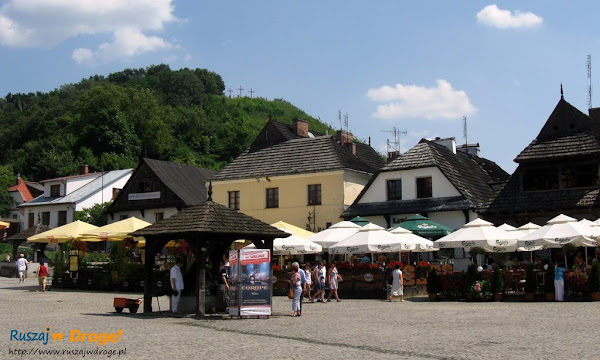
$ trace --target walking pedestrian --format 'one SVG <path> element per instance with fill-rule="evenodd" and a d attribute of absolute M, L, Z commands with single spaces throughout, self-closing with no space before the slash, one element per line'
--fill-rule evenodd
<path fill-rule="evenodd" d="M 326 275 L 325 268 L 323 262 L 319 262 L 313 274 L 316 292 L 313 296 L 314 299 L 320 299 L 323 304 L 325 301 L 325 297 Z"/>
<path fill-rule="evenodd" d="M 338 295 L 338 280 L 343 282 L 343 278 L 339 275 L 337 268 L 333 263 L 328 271 L 328 279 L 330 291 L 329 292 L 327 299 L 328 303 L 331 299 L 332 295 L 335 295 L 337 302 L 341 301 Z"/>
<path fill-rule="evenodd" d="M 293 262 L 291 267 L 292 271 L 292 275 L 290 281 L 291 286 L 293 289 L 293 294 L 294 294 L 292 302 L 293 313 L 292 315 L 293 317 L 301 315 L 300 304 L 300 298 L 302 293 L 301 278 L 299 272 L 299 265 L 297 262 Z"/>
<path fill-rule="evenodd" d="M 31 262 L 29 261 L 28 261 L 24 258 L 24 254 L 21 253 L 18 260 L 16 261 L 17 269 L 19 275 L 20 281 L 20 283 L 24 283 L 25 274 L 27 270 L 27 264 Z"/>
<path fill-rule="evenodd" d="M 403 283 L 402 272 L 399 264 L 395 264 L 395 269 L 392 273 L 392 286 L 390 294 L 389 301 L 391 302 L 393 297 L 395 296 L 399 296 L 401 300 L 399 301 L 404 302 L 403 297 Z"/>
<path fill-rule="evenodd" d="M 40 262 L 40 265 L 37 274 L 39 285 L 39 291 L 44 292 L 45 292 L 46 288 L 48 271 L 47 267 L 45 266 L 43 262 Z"/>
<path fill-rule="evenodd" d="M 304 290 L 303 296 L 307 295 L 309 301 L 314 302 L 314 301 L 311 295 L 312 279 L 311 268 L 309 263 L 308 262 L 305 266 L 305 270 L 304 271 L 306 279 L 305 281 Z"/>

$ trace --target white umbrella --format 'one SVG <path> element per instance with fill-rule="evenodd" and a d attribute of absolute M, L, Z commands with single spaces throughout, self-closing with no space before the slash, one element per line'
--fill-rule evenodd
<path fill-rule="evenodd" d="M 598 245 L 596 238 L 600 236 L 600 228 L 596 227 L 592 227 L 578 221 L 571 217 L 561 214 L 550 220 L 544 226 L 532 233 L 520 239 L 519 242 L 527 242 L 534 246 L 541 245 L 547 247 L 562 247 L 567 244 L 571 244 L 575 246 L 594 247 Z M 566 264 L 566 252 L 565 255 L 565 266 Z"/>
<path fill-rule="evenodd" d="M 398 237 L 386 231 L 383 227 L 370 223 L 360 228 L 359 231 L 334 245 L 330 246 L 329 249 L 330 253 L 335 254 L 375 253 L 400 252 L 402 249 L 402 242 L 398 238 Z"/>
<path fill-rule="evenodd" d="M 512 231 L 516 230 L 516 227 L 513 226 L 505 223 L 497 227 L 499 229 L 505 231 Z"/>
<path fill-rule="evenodd" d="M 331 226 L 327 229 L 317 233 L 307 239 L 320 245 L 325 249 L 328 249 L 329 247 L 354 234 L 361 229 L 361 226 L 356 224 L 349 221 L 342 221 Z"/>
<path fill-rule="evenodd" d="M 414 234 L 409 230 L 405 229 L 401 227 L 397 227 L 390 231 L 389 232 L 393 234 L 399 238 L 403 242 L 402 247 L 403 250 L 414 252 L 429 252 L 439 250 L 433 247 L 434 242 Z"/>
<path fill-rule="evenodd" d="M 514 230 L 507 232 L 516 236 L 517 240 L 517 251 L 527 251 L 531 252 L 544 249 L 544 246 L 540 245 L 536 245 L 531 242 L 520 242 L 519 240 L 528 235 L 541 228 L 542 227 L 538 225 L 530 222 Z"/>
<path fill-rule="evenodd" d="M 476 219 L 466 224 L 460 229 L 434 242 L 434 247 L 439 249 L 448 248 L 462 248 L 469 249 L 475 247 L 480 247 L 489 252 L 511 252 L 516 250 L 517 245 L 517 241 L 514 236 L 493 226 L 493 224 L 481 219 Z"/>
<path fill-rule="evenodd" d="M 289 255 L 308 254 L 312 254 L 322 252 L 322 247 L 320 245 L 296 235 L 292 234 L 288 237 L 284 238 L 275 238 L 273 241 L 273 251 L 275 255 Z M 253 248 L 256 246 L 254 244 L 250 244 L 245 248 Z"/>

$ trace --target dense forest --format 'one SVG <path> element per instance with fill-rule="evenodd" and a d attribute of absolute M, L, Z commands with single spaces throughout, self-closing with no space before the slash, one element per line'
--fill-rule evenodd
<path fill-rule="evenodd" d="M 282 99 L 269 100 L 248 97 L 230 98 L 224 95 L 225 85 L 220 75 L 205 69 L 188 69 L 172 70 L 164 64 L 141 69 L 128 69 L 105 76 L 96 75 L 75 84 L 67 84 L 47 93 L 9 94 L 0 99 L 0 185 L 12 184 L 18 172 L 25 179 L 36 181 L 61 176 L 76 174 L 81 164 L 89 164 L 91 170 L 134 168 L 141 157 L 174 161 L 218 170 L 237 156 L 247 147 L 270 117 L 289 124 L 295 116 L 309 120 L 311 129 L 323 133 L 330 128 Z"/>

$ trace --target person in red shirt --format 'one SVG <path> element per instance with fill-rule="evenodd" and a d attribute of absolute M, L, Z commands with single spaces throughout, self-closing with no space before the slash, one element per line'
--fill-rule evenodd
<path fill-rule="evenodd" d="M 39 291 L 45 292 L 47 280 L 46 279 L 48 274 L 48 270 L 46 266 L 41 261 L 38 271 Z"/>

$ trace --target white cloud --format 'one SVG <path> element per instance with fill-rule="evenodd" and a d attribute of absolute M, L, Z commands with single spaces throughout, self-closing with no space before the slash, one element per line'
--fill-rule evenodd
<path fill-rule="evenodd" d="M 451 85 L 445 80 L 441 79 L 437 81 L 437 87 L 428 88 L 423 86 L 398 84 L 394 87 L 388 86 L 383 86 L 379 88 L 369 89 L 367 95 L 371 100 L 385 104 L 378 106 L 376 112 L 370 115 L 375 118 L 391 120 L 395 119 L 410 118 L 441 119 L 454 119 L 475 113 L 477 110 L 471 103 L 467 95 L 464 91 L 454 90 Z"/>
<path fill-rule="evenodd" d="M 538 26 L 543 23 L 543 18 L 536 15 L 530 12 L 526 12 L 524 13 L 517 10 L 513 13 L 508 10 L 500 10 L 496 4 L 487 6 L 477 13 L 476 17 L 478 22 L 488 26 L 504 29 L 513 28 L 529 28 Z"/>
<path fill-rule="evenodd" d="M 174 15 L 173 0 L 76 0 L 8 0 L 0 9 L 0 46 L 27 48 L 50 48 L 70 38 L 81 36 L 113 35 L 113 42 L 101 44 L 95 52 L 84 48 L 73 51 L 72 57 L 76 62 L 105 61 L 135 56 L 145 52 L 170 48 L 171 44 L 159 37 L 146 34 L 150 32 L 158 32 L 164 30 L 166 24 L 178 20 Z"/>

